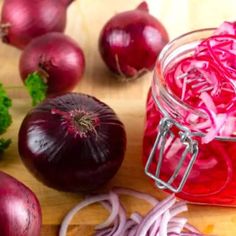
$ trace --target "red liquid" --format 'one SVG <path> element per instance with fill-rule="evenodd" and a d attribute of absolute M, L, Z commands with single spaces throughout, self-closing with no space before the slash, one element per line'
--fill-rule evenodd
<path fill-rule="evenodd" d="M 192 202 L 208 204 L 227 205 L 236 205 L 236 142 L 228 141 L 218 141 L 214 139 L 214 140 L 206 144 L 202 144 L 199 140 L 199 153 L 186 183 L 182 191 L 176 195 L 181 198 Z M 149 92 L 147 103 L 147 119 L 144 136 L 143 155 L 144 164 L 145 163 L 153 146 L 157 133 L 157 127 L 161 118 L 162 118 L 155 103 Z M 161 178 L 167 180 L 173 172 L 183 151 L 183 149 L 179 142 L 178 138 L 174 138 L 165 149 L 164 154 L 164 161 L 161 170 Z M 188 163 L 189 156 L 184 163 L 176 182 L 182 178 L 185 169 Z M 151 169 L 153 173 L 156 167 L 156 160 L 151 165 Z M 158 161 L 158 150 L 155 157 Z"/>

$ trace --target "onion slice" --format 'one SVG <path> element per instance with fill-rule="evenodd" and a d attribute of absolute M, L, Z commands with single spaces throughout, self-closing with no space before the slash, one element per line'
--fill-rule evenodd
<path fill-rule="evenodd" d="M 107 227 L 114 221 L 116 217 L 119 213 L 119 199 L 116 193 L 115 195 L 111 190 L 110 195 L 110 202 L 112 206 L 112 211 L 110 215 L 104 223 L 103 221 L 103 223 L 96 226 L 95 229 L 102 229 Z"/>
<path fill-rule="evenodd" d="M 66 216 L 63 221 L 60 228 L 59 235 L 60 236 L 66 236 L 67 229 L 69 225 L 69 224 L 76 213 L 85 207 L 92 204 L 103 201 L 108 200 L 110 200 L 110 195 L 108 194 L 103 194 L 99 195 L 93 196 L 89 198 L 88 198 L 81 202 L 73 208 L 72 209 Z"/>
<path fill-rule="evenodd" d="M 174 204 L 176 200 L 174 197 L 174 195 L 171 195 L 165 199 L 153 208 L 147 215 L 140 224 L 137 230 L 137 235 L 147 235 L 147 233 L 148 231 L 155 222 L 160 217 L 167 211 Z"/>
<path fill-rule="evenodd" d="M 100 203 L 110 212 L 110 216 L 102 223 L 96 226 L 94 236 L 140 236 L 144 235 L 151 236 L 203 236 L 196 228 L 188 223 L 186 218 L 182 217 L 175 217 L 180 213 L 187 210 L 187 206 L 185 202 L 177 200 L 173 194 L 160 201 L 148 194 L 125 188 L 115 188 L 106 194 L 101 194 L 88 197 L 73 208 L 65 217 L 61 225 L 59 236 L 66 236 L 67 229 L 74 215 L 83 208 L 95 203 Z M 144 200 L 152 205 L 153 207 L 147 214 L 143 216 L 136 212 L 131 213 L 130 217 L 127 217 L 127 213 L 121 202 L 119 200 L 119 195 L 123 195 L 123 194 Z"/>

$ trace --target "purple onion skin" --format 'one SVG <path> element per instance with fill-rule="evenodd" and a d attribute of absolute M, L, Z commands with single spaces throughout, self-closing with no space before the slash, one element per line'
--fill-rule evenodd
<path fill-rule="evenodd" d="M 116 173 L 121 165 L 124 157 L 126 146 L 126 133 L 123 125 L 112 109 L 102 102 L 91 96 L 75 93 L 68 93 L 54 98 L 49 98 L 29 112 L 23 121 L 19 133 L 19 144 L 18 142 L 19 153 L 26 167 L 32 172 L 35 177 L 46 185 L 61 191 L 78 192 L 90 192 L 97 189 L 107 183 Z M 87 126 L 82 126 L 81 117 L 85 117 L 85 113 L 91 122 L 87 122 Z"/>
<path fill-rule="evenodd" d="M 59 93 L 71 91 L 75 87 L 82 77 L 84 72 L 85 64 L 85 60 L 84 55 L 82 50 L 76 42 L 69 37 L 61 33 L 56 33 L 55 32 L 46 34 L 31 41 L 31 43 L 26 47 L 21 56 L 19 66 L 21 77 L 23 81 L 26 79 L 29 74 L 36 72 L 42 69 L 48 74 L 48 78 L 46 78 L 48 87 L 47 91 L 47 95 L 51 95 Z"/>
<path fill-rule="evenodd" d="M 99 50 L 103 60 L 111 71 L 123 77 L 137 77 L 145 71 L 152 70 L 155 64 L 157 57 L 164 46 L 168 43 L 169 39 L 168 34 L 163 25 L 154 17 L 149 14 L 147 5 L 144 1 L 135 9 L 117 14 L 110 19 L 105 25 L 100 33 L 99 42 Z"/>
<path fill-rule="evenodd" d="M 3 4 L 1 18 L 0 27 L 6 24 L 10 26 L 3 30 L 7 33 L 2 38 L 3 42 L 14 46 L 22 50 L 32 39 L 45 34 L 49 32 L 63 32 L 65 28 L 66 24 L 66 14 L 67 8 L 72 1 L 70 0 L 5 0 Z"/>
<path fill-rule="evenodd" d="M 34 193 L 30 189 L 20 182 L 14 178 L 4 172 L 0 171 L 0 236 L 39 236 L 42 222 L 42 218 L 40 205 Z"/>

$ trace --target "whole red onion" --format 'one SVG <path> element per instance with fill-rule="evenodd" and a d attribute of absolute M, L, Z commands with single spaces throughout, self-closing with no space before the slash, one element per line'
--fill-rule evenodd
<path fill-rule="evenodd" d="M 50 95 L 64 92 L 72 90 L 77 84 L 81 78 L 83 74 L 85 66 L 85 62 L 84 55 L 82 50 L 77 43 L 68 36 L 61 33 L 53 32 L 54 33 L 49 33 L 32 40 L 24 50 L 20 58 L 19 68 L 22 80 L 25 81 L 29 75 L 35 72 L 39 72 L 41 76 L 44 76 L 43 80 L 46 82 L 47 88 L 47 95 Z"/>
<path fill-rule="evenodd" d="M 34 193 L 30 189 L 20 182 L 11 176 L 0 171 L 0 236 L 39 236 L 42 222 L 41 209 L 38 201 Z"/>
<path fill-rule="evenodd" d="M 148 10 L 148 6 L 146 2 L 142 2 L 136 9 L 117 14 L 110 19 L 105 25 L 100 33 L 99 44 L 99 48 L 102 58 L 110 70 L 119 75 L 126 77 L 137 77 L 144 72 L 153 69 L 157 57 L 164 46 L 169 40 L 168 35 L 163 25 L 154 17 L 149 14 Z"/>
<path fill-rule="evenodd" d="M 1 17 L 0 30 L 0 35 L 5 43 L 12 45 L 18 48 L 22 49 L 34 38 L 49 32 L 63 32 L 65 28 L 66 22 L 66 11 L 69 4 L 74 0 L 5 0 L 3 4 Z"/>
<path fill-rule="evenodd" d="M 59 190 L 76 192 L 91 191 L 97 189 L 109 181 L 115 174 L 118 170 L 123 160 L 126 146 L 126 133 L 123 125 L 112 109 L 102 102 L 91 96 L 75 93 L 68 93 L 54 98 L 49 98 L 30 111 L 24 119 L 19 131 L 19 138 L 18 149 L 23 162 L 35 177 L 48 186 Z"/>

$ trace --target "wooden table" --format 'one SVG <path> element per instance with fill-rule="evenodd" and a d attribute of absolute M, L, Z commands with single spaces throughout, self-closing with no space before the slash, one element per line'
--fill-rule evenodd
<path fill-rule="evenodd" d="M 66 32 L 79 42 L 85 53 L 87 65 L 83 80 L 77 87 L 77 91 L 94 95 L 108 104 L 116 111 L 126 126 L 128 138 L 128 146 L 124 162 L 118 173 L 106 187 L 108 189 L 112 186 L 120 186 L 129 187 L 150 193 L 160 198 L 164 195 L 152 186 L 143 172 L 141 161 L 142 138 L 143 132 L 146 94 L 150 84 L 151 73 L 131 83 L 120 83 L 115 80 L 113 75 L 107 70 L 99 56 L 97 48 L 98 35 L 103 25 L 114 13 L 133 8 L 138 4 L 139 0 L 101 0 L 77 0 L 68 9 L 68 23 Z M 12 144 L 0 162 L 0 169 L 5 171 L 22 181 L 36 193 L 41 203 L 43 214 L 43 221 L 42 236 L 54 236 L 63 217 L 70 208 L 80 201 L 82 196 L 78 194 L 62 193 L 46 187 L 37 181 L 24 167 L 20 161 L 17 150 L 17 131 L 24 116 L 31 107 L 29 99 L 23 89 L 12 89 L 7 90 L 14 100 L 14 104 L 11 112 L 13 116 L 13 123 L 6 135 L 12 139 Z M 149 0 L 152 14 L 158 17 L 166 27 L 172 39 L 177 36 L 190 30 L 205 27 L 217 26 L 224 20 L 236 20 L 236 0 L 215 1 L 211 0 Z M 204 232 L 222 236 L 236 236 L 236 208 L 211 207 L 203 206 L 190 206 L 189 211 L 186 215 L 191 223 Z M 22 86 L 18 71 L 18 62 L 20 51 L 14 48 L 0 44 L 0 81 L 9 86 Z M 83 211 L 73 219 L 68 235 L 90 235 L 94 225 L 106 217 L 106 212 L 100 207 L 95 206 Z M 148 210 L 149 206 L 131 198 L 123 198 L 128 211 L 138 210 L 143 213 Z"/>

